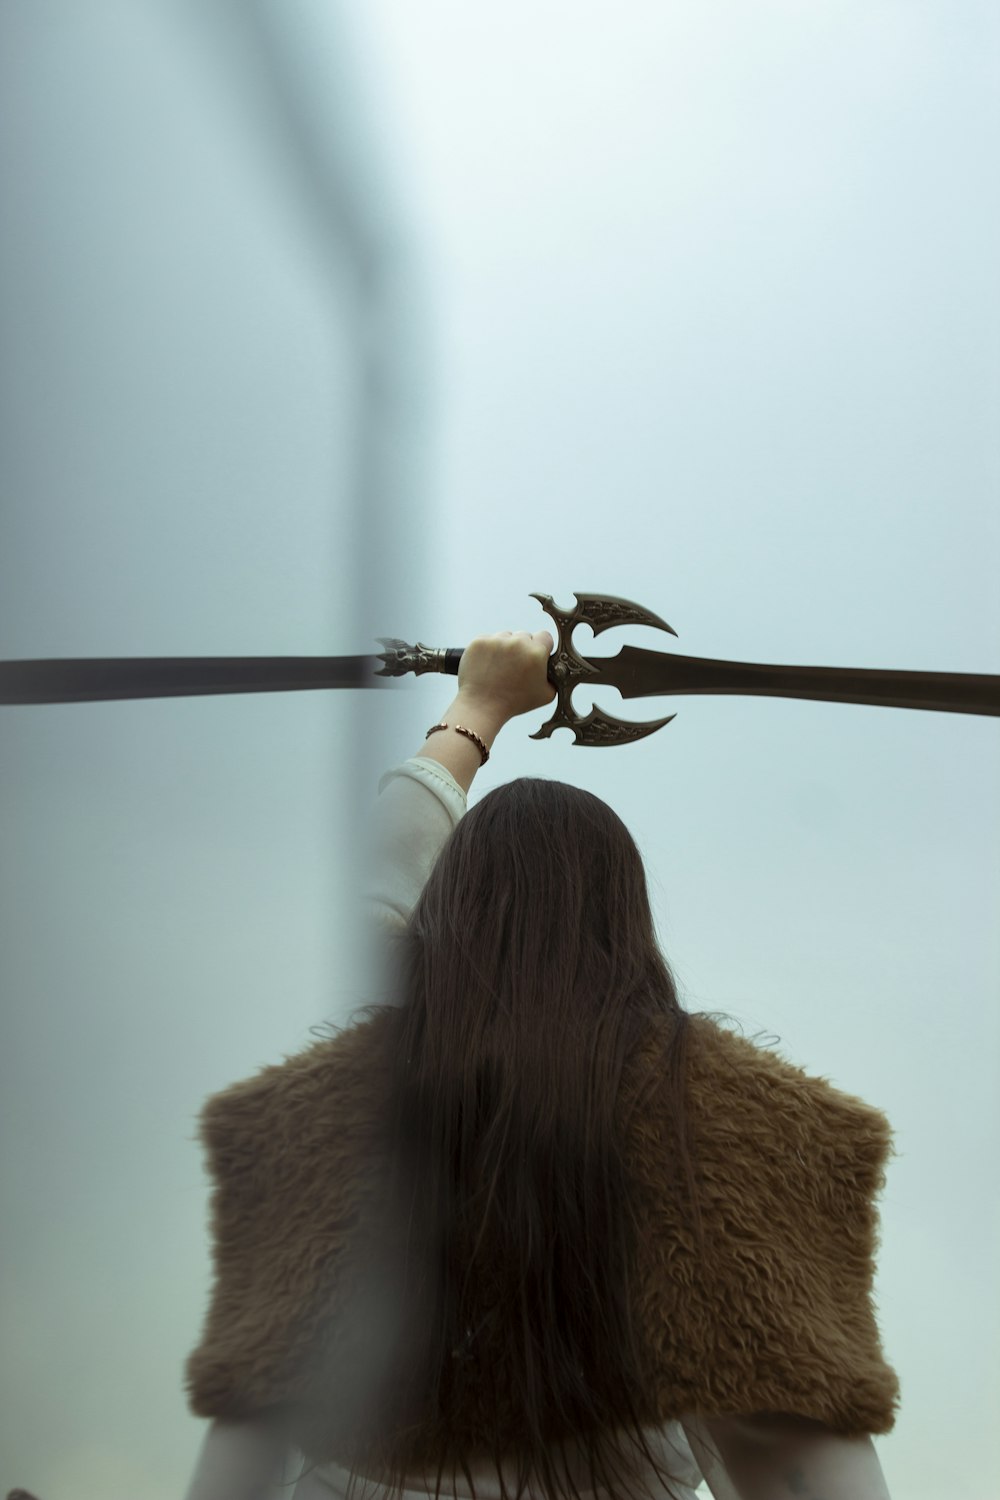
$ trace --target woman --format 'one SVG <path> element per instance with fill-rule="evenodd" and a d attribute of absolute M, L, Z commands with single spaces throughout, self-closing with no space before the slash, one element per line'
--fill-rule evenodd
<path fill-rule="evenodd" d="M 496 788 L 466 814 L 466 794 L 505 722 L 554 698 L 546 673 L 553 638 L 545 631 L 477 637 L 462 655 L 457 696 L 415 755 L 380 783 L 376 909 L 389 940 L 391 1001 L 359 1026 L 207 1101 L 201 1125 L 213 1175 L 216 1284 L 201 1343 L 187 1364 L 191 1410 L 213 1419 L 186 1500 L 241 1500 L 278 1495 L 286 1455 L 297 1446 L 313 1461 L 294 1489 L 294 1500 L 328 1500 L 368 1476 L 399 1492 L 476 1495 L 653 1494 L 688 1500 L 704 1475 L 716 1500 L 776 1500 L 782 1496 L 883 1500 L 888 1494 L 870 1435 L 892 1427 L 898 1384 L 881 1355 L 870 1297 L 876 1227 L 873 1205 L 890 1141 L 879 1112 L 683 1009 L 655 940 L 641 860 L 627 831 L 605 803 L 570 786 L 527 778 Z"/>

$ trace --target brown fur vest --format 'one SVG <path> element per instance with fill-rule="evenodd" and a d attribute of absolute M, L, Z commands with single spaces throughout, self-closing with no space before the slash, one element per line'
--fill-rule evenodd
<path fill-rule="evenodd" d="M 876 1204 L 891 1146 L 890 1126 L 881 1112 L 697 1014 L 689 1023 L 687 1102 L 707 1254 L 698 1255 L 686 1215 L 671 1189 L 671 1143 L 655 1086 L 639 1110 L 629 1110 L 624 1150 L 641 1226 L 634 1309 L 647 1342 L 648 1420 L 772 1411 L 811 1416 L 846 1434 L 885 1433 L 893 1427 L 899 1382 L 883 1357 L 871 1295 L 879 1233 Z M 381 1089 L 376 1019 L 316 1044 L 207 1099 L 198 1121 L 212 1181 L 211 1226 L 215 1279 L 199 1345 L 186 1361 L 189 1409 L 201 1418 L 249 1417 L 278 1408 L 290 1417 L 296 1444 L 314 1461 L 341 1458 L 330 1408 L 331 1374 L 364 1362 L 367 1320 L 353 1312 L 352 1240 L 379 1192 L 370 1164 L 378 1135 Z M 472 1452 L 489 1449 L 489 1417 L 472 1396 L 460 1423 Z M 655 1065 L 663 1034 L 653 1027 L 640 1059 Z M 423 1465 L 437 1456 L 431 1439 L 413 1442 L 414 1463 Z"/>

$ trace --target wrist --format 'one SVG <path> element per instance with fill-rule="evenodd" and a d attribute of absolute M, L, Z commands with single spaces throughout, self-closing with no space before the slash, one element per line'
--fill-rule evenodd
<path fill-rule="evenodd" d="M 451 773 L 464 791 L 468 792 L 474 778 L 482 763 L 480 749 L 469 736 L 455 731 L 456 724 L 482 738 L 488 752 L 508 716 L 496 702 L 460 691 L 439 721 L 449 724 L 449 730 L 436 732 L 426 738 L 416 755 L 437 761 Z"/>
<path fill-rule="evenodd" d="M 458 722 L 479 734 L 489 746 L 510 717 L 497 701 L 460 690 L 445 716 L 449 722 Z"/>

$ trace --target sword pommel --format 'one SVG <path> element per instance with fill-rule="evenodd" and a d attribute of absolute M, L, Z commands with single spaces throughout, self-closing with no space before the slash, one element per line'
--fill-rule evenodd
<path fill-rule="evenodd" d="M 411 673 L 418 675 L 428 672 L 449 673 L 456 676 L 462 651 L 449 648 L 433 648 L 419 642 L 414 646 L 399 638 L 377 638 L 382 646 L 386 648 L 377 658 L 384 664 L 374 675 L 382 677 L 399 676 Z"/>

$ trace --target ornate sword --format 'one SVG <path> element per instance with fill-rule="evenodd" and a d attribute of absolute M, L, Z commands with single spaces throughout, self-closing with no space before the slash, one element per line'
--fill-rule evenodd
<path fill-rule="evenodd" d="M 586 623 L 596 636 L 617 625 L 641 624 L 677 635 L 663 619 L 636 603 L 611 595 L 577 592 L 575 609 L 561 610 L 547 594 L 533 594 L 556 626 L 557 641 L 548 665 L 548 676 L 557 693 L 553 715 L 531 738 L 544 739 L 563 726 L 572 731 L 576 745 L 600 746 L 622 744 L 643 738 L 670 722 L 676 715 L 640 723 L 621 720 L 594 706 L 585 717 L 575 713 L 571 693 L 579 684 L 615 686 L 623 698 L 685 694 L 726 694 L 797 698 L 1000 717 L 1000 675 L 885 670 L 754 663 L 682 656 L 624 645 L 615 657 L 584 657 L 571 641 L 576 624 Z M 385 649 L 378 657 L 323 657 L 143 658 L 30 660 L 0 662 L 0 705 L 379 686 L 389 677 L 434 672 L 457 675 L 464 648 L 430 648 L 419 641 L 414 647 L 397 638 L 378 638 Z"/>

